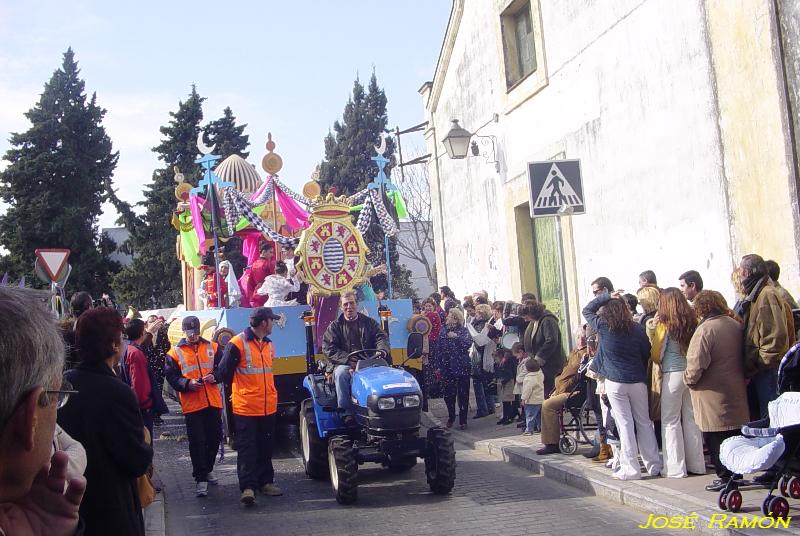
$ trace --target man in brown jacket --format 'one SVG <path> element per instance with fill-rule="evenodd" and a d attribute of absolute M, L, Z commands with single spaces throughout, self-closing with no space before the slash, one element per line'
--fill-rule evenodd
<path fill-rule="evenodd" d="M 541 440 L 544 447 L 538 450 L 537 454 L 542 455 L 559 453 L 558 444 L 560 435 L 559 418 L 559 413 L 566 403 L 578 380 L 578 370 L 582 360 L 587 355 L 586 334 L 587 326 L 584 326 L 582 335 L 578 341 L 577 348 L 571 353 L 562 371 L 554 380 L 555 385 L 550 397 L 545 400 L 542 406 L 541 417 Z"/>
<path fill-rule="evenodd" d="M 746 377 L 751 379 L 748 388 L 748 398 L 750 402 L 751 418 L 755 419 L 767 417 L 767 404 L 777 397 L 777 369 L 784 354 L 788 351 L 790 344 L 790 328 L 786 314 L 786 304 L 779 296 L 772 281 L 768 275 L 765 261 L 759 255 L 751 254 L 743 257 L 740 266 L 743 287 L 747 293 L 745 298 L 736 304 L 735 311 L 744 322 L 744 367 Z"/>

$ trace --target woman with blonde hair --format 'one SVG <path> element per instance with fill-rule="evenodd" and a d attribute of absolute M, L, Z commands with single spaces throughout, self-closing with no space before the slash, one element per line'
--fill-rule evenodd
<path fill-rule="evenodd" d="M 657 287 L 651 286 L 644 286 L 638 290 L 636 295 L 642 308 L 644 313 L 639 320 L 641 325 L 645 325 L 647 321 L 654 317 L 659 305 L 660 291 Z"/>
<path fill-rule="evenodd" d="M 662 475 L 669 478 L 685 478 L 688 473 L 705 474 L 705 465 L 703 453 L 702 434 L 695 421 L 691 395 L 684 382 L 684 372 L 687 367 L 686 353 L 697 326 L 696 314 L 680 290 L 673 287 L 662 290 L 656 317 L 647 323 L 647 331 L 652 343 L 651 356 L 654 365 L 660 365 L 661 375 L 661 428 L 663 443 L 662 453 L 664 461 Z"/>

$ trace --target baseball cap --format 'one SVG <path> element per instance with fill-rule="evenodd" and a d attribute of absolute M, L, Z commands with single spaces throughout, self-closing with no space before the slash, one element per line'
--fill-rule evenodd
<path fill-rule="evenodd" d="M 251 325 L 258 326 L 262 322 L 268 319 L 278 320 L 281 317 L 275 314 L 274 314 L 271 308 L 267 307 L 262 307 L 257 309 L 252 312 L 250 317 Z"/>
<path fill-rule="evenodd" d="M 182 329 L 187 336 L 199 335 L 200 331 L 200 323 L 199 319 L 195 316 L 188 316 L 182 319 Z"/>

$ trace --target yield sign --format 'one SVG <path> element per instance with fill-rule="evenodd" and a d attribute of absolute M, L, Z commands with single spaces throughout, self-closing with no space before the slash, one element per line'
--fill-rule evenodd
<path fill-rule="evenodd" d="M 70 249 L 36 249 L 35 254 L 48 275 L 52 281 L 57 281 L 59 275 L 65 267 L 70 254 Z"/>

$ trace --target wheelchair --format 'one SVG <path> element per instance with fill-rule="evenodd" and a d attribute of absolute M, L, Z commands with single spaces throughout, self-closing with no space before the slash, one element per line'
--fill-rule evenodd
<path fill-rule="evenodd" d="M 589 385 L 590 379 L 585 375 L 586 365 L 582 363 L 578 371 L 577 381 L 559 414 L 560 436 L 558 446 L 560 453 L 571 455 L 576 453 L 579 445 L 588 445 L 594 442 L 594 434 L 598 427 L 592 397 L 589 396 Z"/>

